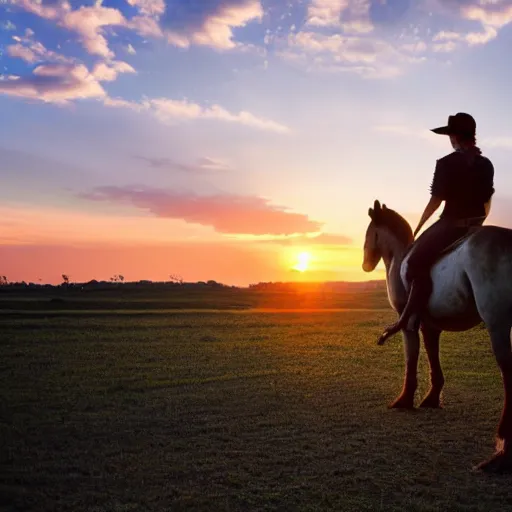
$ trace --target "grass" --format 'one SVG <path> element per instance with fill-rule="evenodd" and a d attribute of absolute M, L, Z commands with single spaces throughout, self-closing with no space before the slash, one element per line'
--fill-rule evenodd
<path fill-rule="evenodd" d="M 212 510 L 361 511 L 486 511 L 510 508 L 512 478 L 471 473 L 471 466 L 491 454 L 503 399 L 501 382 L 485 330 L 443 335 L 441 349 L 446 381 L 444 410 L 390 411 L 385 406 L 401 391 L 404 353 L 398 336 L 383 347 L 376 346 L 376 337 L 393 316 L 387 310 L 284 313 L 280 312 L 178 312 L 149 315 L 73 313 L 54 315 L 30 312 L 0 316 L 0 510 L 7 512 L 18 510 L 87 512 Z M 422 353 L 418 401 L 428 388 L 428 369 Z"/>

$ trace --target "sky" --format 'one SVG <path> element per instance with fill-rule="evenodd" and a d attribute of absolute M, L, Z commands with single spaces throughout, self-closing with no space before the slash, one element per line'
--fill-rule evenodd
<path fill-rule="evenodd" d="M 0 0 L 0 273 L 12 281 L 60 283 L 62 273 L 79 282 L 122 274 L 126 280 L 165 280 L 177 274 L 187 281 L 210 280 L 241 286 L 263 281 L 383 279 L 382 264 L 371 275 L 362 272 L 362 250 L 370 205 L 377 199 L 399 212 L 415 226 L 429 198 L 429 188 L 436 161 L 451 151 L 448 139 L 428 130 L 445 124 L 449 115 L 463 111 L 476 117 L 478 144 L 494 164 L 496 193 L 488 223 L 512 227 L 512 176 L 507 165 L 512 154 L 512 104 L 509 99 L 512 68 L 508 56 L 512 41 L 512 0 L 124 0 L 87 2 L 54 0 Z"/>

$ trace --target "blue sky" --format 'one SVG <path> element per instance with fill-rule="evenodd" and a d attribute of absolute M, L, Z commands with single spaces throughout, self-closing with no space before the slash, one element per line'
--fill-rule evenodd
<path fill-rule="evenodd" d="M 445 123 L 448 115 L 465 110 L 477 119 L 479 145 L 495 166 L 496 195 L 491 221 L 512 226 L 509 203 L 512 178 L 506 169 L 512 146 L 512 128 L 508 86 L 512 77 L 507 55 L 512 41 L 512 0 L 490 2 L 482 0 L 221 0 L 203 1 L 139 0 L 104 2 L 0 0 L 0 148 L 1 204 L 10 226 L 4 226 L 3 245 L 63 245 L 70 230 L 55 219 L 78 215 L 81 221 L 116 226 L 136 217 L 140 243 L 164 244 L 171 240 L 201 239 L 220 244 L 243 239 L 245 250 L 269 252 L 267 239 L 284 238 L 283 247 L 296 239 L 303 251 L 305 238 L 325 234 L 339 237 L 318 245 L 330 257 L 319 257 L 318 276 L 361 278 L 359 252 L 367 222 L 366 211 L 376 197 L 416 222 L 426 202 L 435 161 L 450 151 L 448 140 L 427 130 Z M 46 235 L 36 236 L 38 222 L 54 223 Z M 122 230 L 112 239 L 125 244 L 128 231 Z M 95 240 L 91 232 L 82 241 L 77 233 L 73 243 Z"/>

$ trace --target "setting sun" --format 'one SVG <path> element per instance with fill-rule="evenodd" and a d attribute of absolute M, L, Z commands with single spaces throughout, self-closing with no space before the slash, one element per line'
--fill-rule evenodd
<path fill-rule="evenodd" d="M 304 272 L 308 269 L 310 258 L 310 254 L 306 252 L 302 252 L 304 253 L 301 253 L 297 256 L 298 262 L 293 268 L 298 271 L 303 272 Z"/>

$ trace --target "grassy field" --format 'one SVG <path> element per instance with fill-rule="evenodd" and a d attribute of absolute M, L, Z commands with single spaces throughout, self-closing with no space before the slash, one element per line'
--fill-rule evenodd
<path fill-rule="evenodd" d="M 189 309 L 239 310 L 261 308 L 286 309 L 301 308 L 319 308 L 323 309 L 340 308 L 389 308 L 386 289 L 383 283 L 376 289 L 364 290 L 341 289 L 335 290 L 327 290 L 299 283 L 295 288 L 289 289 L 257 290 L 245 288 L 175 287 L 166 288 L 152 287 L 131 290 L 128 285 L 101 290 L 83 290 L 79 288 L 65 288 L 12 290 L 0 286 L 0 313 L 11 313 L 15 311 L 118 311 L 134 311 L 159 312 L 167 310 Z"/>
<path fill-rule="evenodd" d="M 91 512 L 236 510 L 473 511 L 508 510 L 512 505 L 512 478 L 473 474 L 471 466 L 491 454 L 502 404 L 502 386 L 485 330 L 443 335 L 441 350 L 446 379 L 444 410 L 390 411 L 385 406 L 401 391 L 404 354 L 399 336 L 380 348 L 374 343 L 383 326 L 393 318 L 389 310 L 366 311 L 305 312 L 141 312 L 109 313 L 79 312 L 4 314 L 0 316 L 0 450 L 0 511 L 18 510 Z M 428 388 L 428 370 L 422 353 L 418 399 Z"/>

